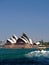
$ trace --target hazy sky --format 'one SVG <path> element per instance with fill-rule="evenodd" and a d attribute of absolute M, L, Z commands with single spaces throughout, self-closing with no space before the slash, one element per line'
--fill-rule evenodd
<path fill-rule="evenodd" d="M 46 41 L 49 41 L 49 0 L 0 0 L 0 40 L 5 40 L 11 36 L 12 34 L 16 34 L 17 36 L 21 36 L 22 32 L 26 32 L 27 35 L 34 40 L 42 40 L 42 39 Z"/>

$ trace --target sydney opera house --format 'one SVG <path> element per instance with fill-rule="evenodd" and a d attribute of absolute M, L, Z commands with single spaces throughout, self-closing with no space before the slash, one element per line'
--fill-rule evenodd
<path fill-rule="evenodd" d="M 4 45 L 5 48 L 33 48 L 33 41 L 29 38 L 27 36 L 24 32 L 21 36 L 21 37 L 18 38 L 15 34 L 8 39 L 7 40 L 5 44 Z"/>

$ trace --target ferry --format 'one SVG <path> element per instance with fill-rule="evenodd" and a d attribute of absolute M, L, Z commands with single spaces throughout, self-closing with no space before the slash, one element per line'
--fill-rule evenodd
<path fill-rule="evenodd" d="M 39 45 L 38 48 L 38 50 L 42 51 L 40 50 L 45 50 L 46 48 L 46 46 L 44 45 Z"/>

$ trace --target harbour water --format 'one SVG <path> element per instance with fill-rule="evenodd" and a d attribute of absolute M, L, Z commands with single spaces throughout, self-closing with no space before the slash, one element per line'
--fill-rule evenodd
<path fill-rule="evenodd" d="M 49 48 L 44 49 L 46 50 L 40 50 L 42 51 L 35 49 L 10 49 L 0 48 L 0 65 L 49 65 Z"/>

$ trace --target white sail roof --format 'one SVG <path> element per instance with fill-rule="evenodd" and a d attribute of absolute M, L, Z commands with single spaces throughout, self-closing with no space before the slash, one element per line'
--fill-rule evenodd
<path fill-rule="evenodd" d="M 37 45 L 41 44 L 39 43 L 41 42 L 36 42 Z"/>
<path fill-rule="evenodd" d="M 24 36 L 23 35 L 23 40 L 24 38 L 27 42 L 28 43 L 29 43 L 28 39 Z"/>
<path fill-rule="evenodd" d="M 18 38 L 14 33 L 13 37 L 17 40 Z"/>
<path fill-rule="evenodd" d="M 25 39 L 21 38 L 26 44 L 27 42 Z"/>
<path fill-rule="evenodd" d="M 30 39 L 29 38 L 30 44 L 33 44 L 32 40 Z"/>
<path fill-rule="evenodd" d="M 15 43 L 10 39 L 7 40 L 11 43 Z"/>
<path fill-rule="evenodd" d="M 23 33 L 21 37 L 22 38 L 28 42 L 26 43 L 30 43 L 29 40 L 29 39 L 25 33 Z"/>
<path fill-rule="evenodd" d="M 13 44 L 14 42 L 15 44 L 18 38 L 15 34 L 9 38 L 8 41 Z"/>
<path fill-rule="evenodd" d="M 16 43 L 16 41 L 12 36 L 11 38 L 14 43 Z"/>

